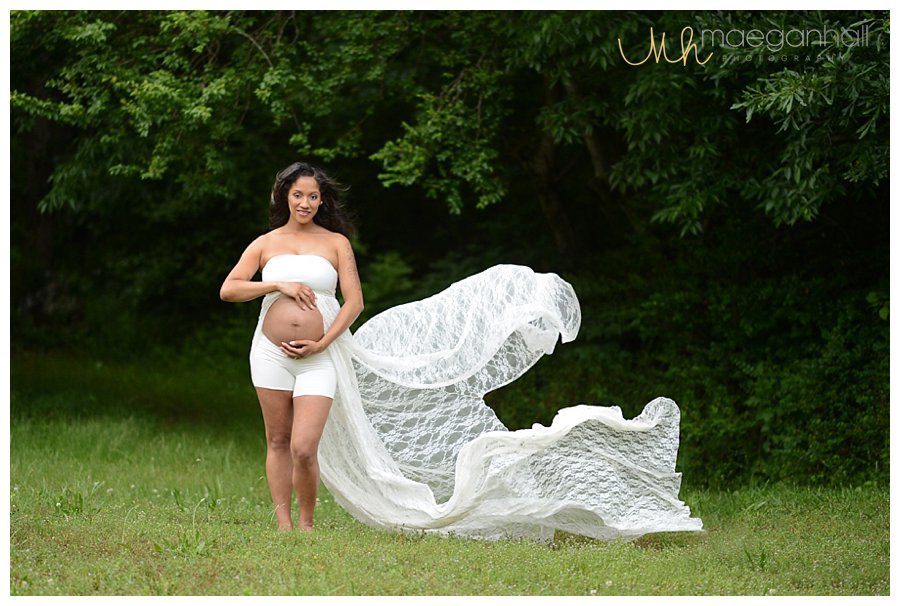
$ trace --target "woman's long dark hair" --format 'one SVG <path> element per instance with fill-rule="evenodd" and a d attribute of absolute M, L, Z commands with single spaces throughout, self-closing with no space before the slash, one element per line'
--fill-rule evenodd
<path fill-rule="evenodd" d="M 271 192 L 269 208 L 269 230 L 285 225 L 291 216 L 287 198 L 288 191 L 297 179 L 304 176 L 313 177 L 317 182 L 322 202 L 313 218 L 314 223 L 350 238 L 356 231 L 353 217 L 346 208 L 340 198 L 340 192 L 348 189 L 330 177 L 320 168 L 304 162 L 296 162 L 278 172 Z"/>

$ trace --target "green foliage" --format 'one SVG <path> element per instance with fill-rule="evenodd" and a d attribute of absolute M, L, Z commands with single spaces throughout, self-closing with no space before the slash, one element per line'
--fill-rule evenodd
<path fill-rule="evenodd" d="M 871 227 L 888 215 L 888 17 L 886 12 L 376 11 L 11 11 L 11 52 L 13 347 L 67 350 L 108 360 L 171 356 L 212 365 L 243 359 L 259 304 L 223 304 L 216 293 L 244 247 L 266 227 L 266 209 L 274 172 L 300 157 L 323 165 L 352 187 L 346 201 L 360 216 L 361 237 L 354 241 L 367 306 L 357 325 L 386 307 L 423 297 L 495 262 L 517 262 L 570 276 L 582 301 L 585 322 L 579 339 L 487 399 L 511 426 L 527 426 L 578 400 L 621 405 L 633 414 L 654 395 L 669 395 L 683 407 L 685 477 L 716 483 L 788 478 L 819 482 L 887 477 L 887 237 Z M 702 47 L 709 63 L 627 65 L 618 52 L 643 57 L 651 28 L 671 41 L 687 23 L 700 28 L 852 27 L 869 23 L 869 45 L 791 49 Z M 579 254 L 561 255 L 560 234 L 580 243 Z M 546 176 L 536 175 L 536 159 L 546 159 Z M 558 196 L 555 210 L 538 191 Z"/>
<path fill-rule="evenodd" d="M 857 28 L 866 23 L 870 24 L 868 44 L 845 44 L 830 36 L 814 53 L 815 65 L 798 69 L 786 67 L 746 87 L 731 109 L 745 109 L 748 124 L 754 116 L 766 126 L 777 126 L 775 133 L 782 134 L 771 158 L 777 163 L 769 175 L 750 179 L 746 193 L 779 225 L 814 219 L 823 205 L 847 195 L 846 183 L 862 182 L 877 185 L 888 176 L 888 141 L 883 131 L 888 127 L 889 91 L 886 20 L 873 13 L 865 13 L 865 18 L 851 23 L 834 21 L 819 14 L 804 16 L 798 25 L 794 19 L 779 18 L 771 22 L 786 28 L 793 27 L 815 29 L 823 26 Z M 733 54 L 729 59 L 738 63 L 760 56 L 761 48 Z M 788 57 L 797 50 L 786 48 L 776 55 Z"/>
<path fill-rule="evenodd" d="M 396 251 L 389 251 L 379 254 L 369 265 L 366 277 L 362 282 L 364 297 L 366 308 L 363 312 L 367 315 L 358 319 L 361 325 L 367 317 L 371 317 L 373 310 L 381 310 L 404 302 L 414 284 L 411 278 L 412 266 Z"/>
<path fill-rule="evenodd" d="M 504 17 L 494 13 L 485 12 L 463 17 L 451 12 L 438 23 L 445 28 L 449 21 L 460 26 L 452 35 L 452 51 L 442 55 L 441 68 L 450 70 L 442 73 L 439 93 L 423 92 L 417 94 L 417 110 L 413 124 L 403 121 L 403 136 L 389 141 L 369 159 L 381 160 L 384 170 L 378 177 L 385 186 L 420 184 L 428 197 L 445 200 L 451 213 L 459 214 L 465 205 L 463 184 L 474 192 L 474 206 L 480 208 L 500 202 L 506 194 L 506 185 L 501 177 L 503 143 L 499 137 L 501 124 L 510 112 L 511 92 L 504 71 L 496 62 L 502 58 L 491 52 L 494 40 L 484 34 L 501 28 Z"/>
<path fill-rule="evenodd" d="M 459 215 L 464 205 L 462 185 L 467 183 L 477 194 L 476 207 L 480 208 L 499 202 L 505 195 L 505 187 L 495 173 L 499 159 L 499 153 L 490 138 L 496 136 L 496 120 L 489 116 L 482 117 L 479 112 L 474 123 L 471 119 L 470 108 L 448 91 L 449 98 L 442 104 L 435 100 L 432 95 L 422 95 L 424 107 L 414 127 L 403 122 L 404 136 L 398 140 L 387 142 L 383 148 L 369 157 L 374 160 L 381 160 L 387 171 L 378 175 L 385 186 L 420 184 L 429 198 L 446 200 L 451 213 Z M 486 94 L 497 94 L 491 91 L 478 93 L 478 105 Z M 486 138 L 482 130 L 493 131 Z M 457 80 L 454 86 L 462 88 Z"/>
<path fill-rule="evenodd" d="M 770 233 L 770 228 L 747 212 L 719 220 L 714 235 L 704 237 L 703 245 L 630 246 L 592 257 L 586 271 L 563 274 L 578 294 L 582 309 L 582 327 L 575 342 L 561 345 L 517 381 L 490 394 L 485 399 L 510 428 L 528 428 L 535 421 L 548 425 L 558 408 L 578 403 L 621 406 L 627 419 L 640 413 L 645 404 L 657 396 L 671 397 L 682 410 L 682 440 L 678 463 L 687 483 L 717 488 L 772 481 L 840 484 L 869 481 L 886 482 L 889 477 L 889 327 L 887 320 L 886 226 L 859 214 L 847 203 L 834 229 L 797 228 L 792 241 Z M 857 233 L 860 240 L 879 244 L 867 251 L 838 238 L 843 233 Z"/>
<path fill-rule="evenodd" d="M 887 291 L 880 292 L 878 291 L 870 291 L 866 297 L 866 301 L 877 311 L 880 318 L 884 320 L 888 320 L 889 310 L 889 297 Z"/>
<path fill-rule="evenodd" d="M 227 177 L 236 167 L 231 155 L 285 128 L 293 151 L 329 159 L 360 157 L 381 161 L 384 185 L 420 185 L 427 196 L 443 200 L 457 214 L 469 197 L 478 208 L 503 201 L 517 172 L 502 167 L 505 158 L 528 154 L 517 139 L 502 136 L 512 128 L 541 128 L 562 145 L 580 145 L 599 133 L 622 136 L 629 152 L 608 162 L 609 186 L 649 203 L 654 221 L 681 222 L 681 234 L 702 232 L 704 210 L 737 199 L 752 200 L 778 224 L 814 219 L 823 204 L 847 194 L 844 183 L 879 183 L 887 174 L 888 63 L 885 14 L 874 12 L 770 12 L 760 17 L 743 13 L 665 13 L 653 19 L 642 13 L 560 12 L 336 12 L 304 17 L 288 12 L 190 11 L 117 13 L 13 11 L 11 30 L 15 62 L 27 63 L 39 31 L 44 46 L 66 58 L 45 83 L 59 92 L 57 101 L 13 86 L 11 102 L 19 129 L 26 129 L 25 115 L 93 129 L 88 138 L 104 143 L 102 155 L 74 155 L 73 165 L 98 164 L 108 175 L 158 181 L 169 175 L 201 194 L 226 197 L 242 190 Z M 617 51 L 620 42 L 632 52 L 654 26 L 656 32 L 680 30 L 687 22 L 701 28 L 852 27 L 871 23 L 869 45 L 836 46 L 833 40 L 796 60 L 797 48 L 714 47 L 713 58 L 703 66 L 627 65 Z M 97 181 L 84 171 L 79 180 L 58 178 L 41 205 L 46 209 L 68 206 Z M 396 121 L 403 133 L 392 137 L 388 124 L 373 138 L 363 136 L 362 125 L 392 106 L 415 106 L 413 116 Z M 515 92 L 516 81 L 535 76 L 543 83 L 529 92 L 542 103 L 534 114 Z M 741 125 L 739 110 L 760 124 Z M 402 62 L 415 52 L 414 67 Z M 172 204 L 185 205 L 184 192 Z M 251 122 L 258 137 L 246 131 Z"/>
<path fill-rule="evenodd" d="M 516 205 L 534 190 L 533 162 L 541 133 L 548 133 L 569 167 L 579 166 L 563 215 L 547 214 L 549 228 L 565 218 L 577 227 L 571 236 L 592 242 L 595 222 L 578 220 L 601 212 L 623 212 L 637 231 L 645 221 L 678 223 L 681 235 L 702 233 L 714 206 L 754 204 L 778 225 L 816 218 L 824 204 L 848 197 L 861 200 L 885 179 L 887 156 L 887 21 L 885 12 L 769 12 L 763 17 L 741 12 L 662 13 L 583 11 L 330 11 L 321 13 L 221 11 L 13 11 L 11 16 L 12 124 L 17 137 L 29 137 L 41 120 L 69 128 L 71 138 L 53 160 L 48 190 L 17 185 L 14 197 L 45 211 L 77 211 L 85 242 L 105 242 L 105 258 L 83 262 L 103 266 L 106 282 L 116 289 L 135 279 L 146 283 L 130 301 L 151 306 L 154 296 L 188 306 L 184 267 L 197 258 L 196 285 L 211 289 L 234 257 L 264 226 L 266 195 L 273 173 L 297 153 L 321 161 L 366 165 L 349 171 L 440 200 L 453 215 L 504 203 Z M 719 48 L 705 65 L 627 65 L 619 54 L 619 42 L 631 56 L 646 42 L 649 30 L 675 32 L 688 23 L 701 27 L 803 26 L 872 24 L 869 46 L 825 47 L 783 67 L 780 60 L 795 49 Z M 174 231 L 194 234 L 175 249 L 154 246 Z M 146 273 L 140 268 L 152 246 L 160 258 Z M 377 208 L 381 190 L 352 201 Z M 548 187 L 564 188 L 556 176 Z"/>

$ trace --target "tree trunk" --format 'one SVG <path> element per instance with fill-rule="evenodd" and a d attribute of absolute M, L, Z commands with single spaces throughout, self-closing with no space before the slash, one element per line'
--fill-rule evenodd
<path fill-rule="evenodd" d="M 582 139 L 589 155 L 594 174 L 594 182 L 591 189 L 596 192 L 600 199 L 602 207 L 609 210 L 611 214 L 618 214 L 625 219 L 629 228 L 635 233 L 643 235 L 647 232 L 644 224 L 627 205 L 615 197 L 609 186 L 609 165 L 604 152 L 603 147 L 595 129 L 588 131 L 586 124 L 582 134 Z M 568 78 L 563 78 L 562 81 L 568 95 L 577 101 L 582 98 L 576 84 Z"/>
<path fill-rule="evenodd" d="M 557 250 L 561 257 L 569 259 L 574 258 L 576 251 L 580 248 L 576 234 L 569 221 L 557 189 L 558 185 L 554 173 L 555 143 L 550 135 L 542 132 L 539 144 L 533 159 L 533 167 L 536 177 L 538 200 L 547 222 L 548 227 L 552 233 Z"/>
<path fill-rule="evenodd" d="M 26 152 L 23 177 L 21 185 L 25 200 L 13 201 L 14 215 L 18 215 L 19 219 L 32 227 L 34 236 L 31 252 L 40 259 L 41 268 L 46 269 L 52 266 L 54 259 L 54 217 L 49 213 L 41 213 L 38 209 L 38 203 L 49 191 L 48 179 L 54 167 L 47 159 L 53 157 L 51 146 L 54 126 L 46 118 L 36 118 L 30 131 L 20 137 Z M 43 99 L 48 96 L 42 79 L 36 79 L 31 82 L 28 93 Z"/>
<path fill-rule="evenodd" d="M 542 131 L 539 142 L 532 160 L 532 166 L 536 179 L 538 200 L 554 239 L 557 251 L 562 258 L 574 262 L 577 252 L 582 248 L 577 234 L 572 226 L 558 192 L 558 182 L 555 169 L 556 144 L 552 137 L 549 133 Z M 549 80 L 544 76 L 546 103 L 551 104 L 556 101 L 555 93 L 550 85 Z"/>

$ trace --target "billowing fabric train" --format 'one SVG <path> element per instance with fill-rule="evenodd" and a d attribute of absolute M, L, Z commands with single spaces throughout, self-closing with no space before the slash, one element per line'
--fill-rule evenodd
<path fill-rule="evenodd" d="M 362 523 L 389 531 L 441 533 L 490 540 L 519 537 L 549 542 L 557 529 L 600 539 L 633 538 L 656 531 L 702 531 L 702 523 L 678 497 L 682 475 L 674 470 L 679 443 L 680 410 L 674 401 L 661 396 L 651 400 L 637 418 L 624 419 L 620 407 L 579 404 L 558 410 L 549 428 L 536 423 L 530 429 L 508 430 L 482 398 L 487 393 L 515 380 L 557 345 L 575 340 L 581 324 L 581 309 L 573 287 L 555 273 L 536 273 L 527 266 L 499 264 L 458 281 L 435 295 L 391 308 L 372 317 L 353 333 L 348 329 L 319 354 L 330 356 L 337 372 L 337 392 L 319 444 L 318 457 L 321 480 L 340 505 Z M 327 331 L 340 309 L 335 294 L 337 274 L 328 259 L 315 255 L 287 255 L 263 268 L 263 280 L 297 280 L 312 286 Z M 258 346 L 265 314 L 280 292 L 265 295 L 250 350 Z"/>

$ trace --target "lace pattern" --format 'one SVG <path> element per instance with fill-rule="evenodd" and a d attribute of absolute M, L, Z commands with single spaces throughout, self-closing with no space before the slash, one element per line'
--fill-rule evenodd
<path fill-rule="evenodd" d="M 631 538 L 658 531 L 702 530 L 702 523 L 678 497 L 681 475 L 674 470 L 679 441 L 680 410 L 673 400 L 658 396 L 634 419 L 624 419 L 619 407 L 579 404 L 559 410 L 550 426 L 509 431 L 484 402 L 483 395 L 515 380 L 546 354 L 553 353 L 558 337 L 564 344 L 576 338 L 581 322 L 581 309 L 573 287 L 554 273 L 537 273 L 525 266 L 502 264 L 460 280 L 431 297 L 390 308 L 368 320 L 353 334 L 347 329 L 319 355 L 330 355 L 338 372 L 338 389 L 320 442 L 318 456 L 322 481 L 342 507 L 363 523 L 388 530 L 436 532 L 490 540 L 519 537 L 549 542 L 557 529 L 602 539 Z M 326 331 L 339 311 L 339 303 L 331 292 L 316 292 Z M 264 297 L 251 348 L 259 337 L 265 313 L 280 293 Z"/>

